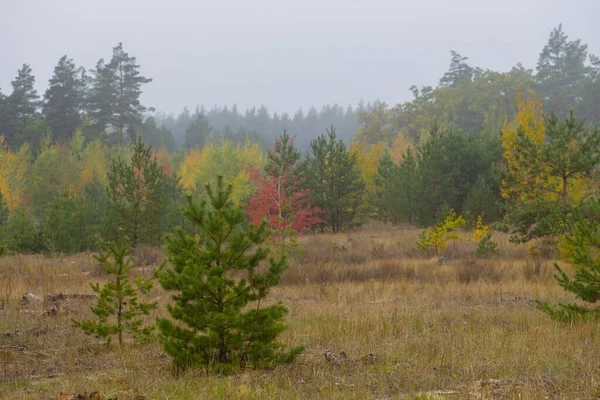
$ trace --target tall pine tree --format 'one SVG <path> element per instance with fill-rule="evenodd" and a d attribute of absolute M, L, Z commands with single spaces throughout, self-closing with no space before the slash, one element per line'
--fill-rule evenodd
<path fill-rule="evenodd" d="M 65 143 L 69 141 L 77 128 L 82 121 L 81 115 L 85 93 L 85 83 L 82 79 L 83 69 L 77 68 L 72 59 L 69 59 L 65 54 L 59 61 L 54 70 L 54 74 L 49 81 L 49 85 L 44 95 L 43 113 L 47 123 L 51 130 L 54 140 Z"/>
<path fill-rule="evenodd" d="M 403 159 L 401 163 L 392 176 L 392 181 L 390 182 L 389 199 L 391 210 L 392 218 L 394 222 L 407 222 L 413 225 L 417 216 L 419 201 L 418 197 L 419 193 L 419 179 L 417 167 L 417 161 L 413 154 L 412 148 L 408 148 L 404 154 Z"/>
<path fill-rule="evenodd" d="M 394 176 L 397 174 L 397 167 L 389 153 L 386 152 L 379 161 L 377 167 L 377 171 L 374 177 L 375 189 L 374 193 L 370 194 L 369 199 L 370 206 L 372 213 L 372 217 L 385 223 L 392 219 L 394 204 L 396 200 L 392 194 L 392 184 Z"/>
<path fill-rule="evenodd" d="M 196 109 L 195 113 L 192 115 L 191 120 L 185 131 L 184 142 L 185 147 L 192 148 L 196 147 L 200 150 L 208 139 L 209 140 L 212 130 L 212 128 L 206 118 L 205 114 L 198 109 Z"/>
<path fill-rule="evenodd" d="M 103 130 L 109 129 L 113 131 L 118 139 L 119 143 L 123 144 L 127 136 L 135 135 L 135 128 L 140 125 L 143 112 L 148 109 L 139 102 L 142 91 L 142 85 L 153 81 L 140 75 L 139 70 L 140 66 L 136 63 L 136 59 L 123 50 L 122 42 L 112 49 L 113 53 L 110 63 L 106 64 L 101 59 L 93 72 L 92 88 L 88 105 L 98 128 Z"/>
<path fill-rule="evenodd" d="M 38 92 L 34 87 L 35 82 L 35 78 L 29 65 L 23 64 L 22 68 L 18 71 L 18 75 L 11 83 L 13 90 L 10 96 L 6 99 L 5 112 L 8 118 L 8 122 L 5 126 L 6 131 L 4 133 L 7 143 L 16 148 L 25 141 L 22 135 L 28 125 L 34 121 L 38 116 L 38 112 L 40 104 Z"/>
<path fill-rule="evenodd" d="M 564 32 L 561 24 L 551 32 L 549 39 L 542 51 L 537 62 L 536 85 L 542 96 L 545 109 L 552 110 L 561 118 L 565 116 L 570 108 L 577 106 L 580 100 L 586 77 L 589 71 L 589 67 L 585 65 L 587 58 L 587 45 L 581 44 L 580 40 L 569 41 L 567 36 Z"/>
<path fill-rule="evenodd" d="M 351 225 L 361 203 L 365 185 L 358 168 L 358 160 L 356 155 L 349 152 L 345 144 L 336 137 L 335 129 L 332 125 L 325 134 L 311 142 L 311 152 L 307 154 L 305 164 L 306 178 L 306 184 L 313 194 L 313 201 L 314 205 L 325 212 L 322 219 L 328 222 L 334 232 L 340 231 L 343 227 L 347 227 Z"/>

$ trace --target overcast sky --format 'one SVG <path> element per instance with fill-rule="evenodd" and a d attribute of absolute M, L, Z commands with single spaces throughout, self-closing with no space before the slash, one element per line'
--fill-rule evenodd
<path fill-rule="evenodd" d="M 30 64 L 37 79 L 37 88 L 42 94 L 59 58 L 65 54 L 87 69 L 92 68 L 100 57 L 110 61 L 113 46 L 122 41 L 127 53 L 136 57 L 144 75 L 155 80 L 144 88 L 143 103 L 164 111 L 179 112 L 184 106 L 237 104 L 240 109 L 263 104 L 273 111 L 293 113 L 299 108 L 337 103 L 343 106 L 378 99 L 394 104 L 410 99 L 410 85 L 435 85 L 448 66 L 450 48 L 470 58 L 471 65 L 505 72 L 518 62 L 533 68 L 552 28 L 561 23 L 571 39 L 579 38 L 589 45 L 590 52 L 600 55 L 600 0 L 428 0 L 210 0 L 187 1 L 179 0 L 0 0 L 0 90 L 10 92 L 10 82 L 23 62 Z"/>

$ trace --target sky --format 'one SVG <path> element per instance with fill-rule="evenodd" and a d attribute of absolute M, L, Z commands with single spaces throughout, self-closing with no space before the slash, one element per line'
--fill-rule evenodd
<path fill-rule="evenodd" d="M 143 88 L 142 103 L 164 112 L 179 113 L 185 105 L 192 109 L 199 105 L 207 107 L 237 104 L 239 109 L 264 105 L 272 111 L 293 113 L 300 108 L 320 107 L 326 104 L 355 105 L 360 101 L 382 100 L 392 105 L 412 99 L 409 86 L 434 85 L 449 67 L 450 49 L 468 57 L 471 65 L 505 72 L 518 62 L 533 69 L 551 30 L 560 23 L 570 39 L 582 39 L 592 53 L 600 55 L 600 0 L 412 0 L 188 0 L 0 0 L 0 91 L 11 92 L 10 82 L 24 62 L 32 67 L 38 91 L 42 94 L 59 58 L 66 54 L 79 65 L 91 70 L 100 58 L 110 61 L 113 46 L 122 41 L 125 52 L 136 57 L 143 75 L 154 80 Z"/>

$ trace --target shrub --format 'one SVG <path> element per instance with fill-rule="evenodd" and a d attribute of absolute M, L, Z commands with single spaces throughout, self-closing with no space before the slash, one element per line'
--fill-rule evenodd
<path fill-rule="evenodd" d="M 499 254 L 498 246 L 494 241 L 491 232 L 489 232 L 489 226 L 483 224 L 483 214 L 478 216 L 476 226 L 474 233 L 474 237 L 477 242 L 478 240 L 478 246 L 476 250 L 476 258 L 489 258 L 495 256 Z"/>
<path fill-rule="evenodd" d="M 464 226 L 466 222 L 463 217 L 459 216 L 457 217 L 455 212 L 451 210 L 444 220 L 433 228 L 421 231 L 417 245 L 417 249 L 422 252 L 430 254 L 438 254 L 438 252 L 447 249 L 447 241 L 458 239 L 459 235 L 452 232 L 459 227 Z"/>

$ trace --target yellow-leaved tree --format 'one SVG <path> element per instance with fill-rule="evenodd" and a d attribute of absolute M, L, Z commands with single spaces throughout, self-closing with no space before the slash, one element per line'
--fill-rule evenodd
<path fill-rule="evenodd" d="M 0 192 L 10 212 L 12 212 L 25 202 L 26 184 L 26 178 L 30 165 L 31 156 L 28 143 L 23 144 L 17 151 L 9 150 L 4 141 L 4 137 L 0 135 Z"/>
<path fill-rule="evenodd" d="M 466 222 L 462 216 L 457 216 L 454 210 L 450 210 L 449 215 L 445 218 L 443 222 L 437 224 L 432 228 L 424 230 L 420 233 L 418 242 L 417 243 L 417 249 L 423 253 L 436 255 L 441 251 L 446 249 L 449 240 L 455 240 L 459 238 L 459 234 L 455 232 L 455 230 L 466 225 Z"/>
<path fill-rule="evenodd" d="M 551 236 L 562 233 L 565 220 L 570 212 L 593 194 L 593 172 L 600 163 L 600 131 L 595 127 L 591 129 L 587 127 L 584 120 L 578 120 L 572 112 L 563 120 L 559 120 L 551 110 L 547 117 L 542 116 L 541 100 L 538 96 L 529 91 L 520 93 L 517 99 L 518 111 L 512 124 L 506 123 L 503 132 L 502 142 L 506 164 L 503 172 L 502 193 L 512 207 L 507 216 L 513 234 L 512 240 L 524 242 L 536 237 Z"/>
<path fill-rule="evenodd" d="M 349 153 L 355 155 L 358 161 L 357 165 L 361 173 L 361 176 L 365 184 L 365 189 L 362 196 L 362 203 L 359 212 L 359 216 L 364 216 L 368 213 L 369 207 L 369 199 L 375 194 L 376 188 L 375 177 L 377 174 L 377 169 L 379 160 L 384 153 L 385 145 L 383 141 L 370 145 L 363 141 L 358 143 L 355 139 L 351 144 L 349 148 Z"/>
<path fill-rule="evenodd" d="M 501 189 L 503 197 L 519 202 L 536 197 L 539 193 L 531 189 L 537 187 L 531 180 L 531 160 L 527 160 L 518 150 L 518 140 L 519 134 L 526 136 L 532 143 L 539 147 L 544 143 L 544 121 L 541 98 L 529 89 L 518 93 L 516 100 L 518 110 L 513 121 L 505 121 L 502 133 L 502 146 L 504 151 L 503 156 L 506 162 L 506 170 L 503 176 Z"/>
<path fill-rule="evenodd" d="M 191 149 L 180 167 L 181 184 L 186 191 L 194 196 L 202 197 L 204 192 L 204 184 L 213 183 L 218 175 L 222 175 L 224 180 L 228 184 L 233 184 L 235 189 L 232 198 L 238 204 L 249 196 L 252 191 L 252 187 L 247 170 L 252 169 L 260 170 L 264 167 L 265 159 L 261 146 L 248 140 L 243 144 L 235 144 L 228 139 L 221 143 L 213 142 L 207 142 L 201 150 Z"/>
<path fill-rule="evenodd" d="M 105 186 L 108 184 L 107 172 L 109 167 L 109 148 L 98 139 L 96 139 L 86 145 L 83 151 L 83 164 L 81 168 L 81 180 L 84 185 L 96 179 Z"/>

